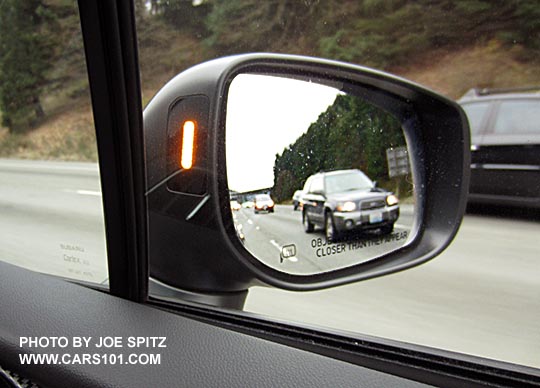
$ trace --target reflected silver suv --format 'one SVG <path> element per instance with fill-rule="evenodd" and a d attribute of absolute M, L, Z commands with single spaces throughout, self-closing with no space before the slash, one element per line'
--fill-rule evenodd
<path fill-rule="evenodd" d="M 307 180 L 303 189 L 304 193 L 302 199 L 302 219 L 305 232 L 313 232 L 315 226 L 320 226 L 324 228 L 327 240 L 331 242 L 339 239 L 344 232 L 354 231 L 358 232 L 370 229 L 378 229 L 384 234 L 391 233 L 395 223 L 399 216 L 398 198 L 393 194 L 377 187 L 361 170 L 340 170 L 338 171 L 320 173 L 310 176 Z"/>

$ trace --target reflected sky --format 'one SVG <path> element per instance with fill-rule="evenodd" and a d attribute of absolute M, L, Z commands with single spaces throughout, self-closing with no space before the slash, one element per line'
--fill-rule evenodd
<path fill-rule="evenodd" d="M 340 90 L 320 84 L 286 78 L 249 74 L 241 74 L 234 79 L 230 87 L 227 105 L 226 137 L 227 168 L 229 189 L 240 192 L 271 187 L 275 183 L 273 170 L 276 154 L 281 154 L 285 148 L 296 141 L 309 127 L 334 101 Z"/>

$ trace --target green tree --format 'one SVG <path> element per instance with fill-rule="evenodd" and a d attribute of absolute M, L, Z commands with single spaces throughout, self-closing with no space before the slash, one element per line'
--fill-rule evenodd
<path fill-rule="evenodd" d="M 279 202 L 292 198 L 292 194 L 296 189 L 295 185 L 297 180 L 295 176 L 288 170 L 284 170 L 279 173 L 274 188 L 272 192 L 273 197 Z"/>
<path fill-rule="evenodd" d="M 291 198 L 294 191 L 301 188 L 309 176 L 320 171 L 330 171 L 346 169 L 361 169 L 372 179 L 381 183 L 389 180 L 386 156 L 386 149 L 405 145 L 405 141 L 399 121 L 390 114 L 367 102 L 360 98 L 349 95 L 339 95 L 334 103 L 313 122 L 305 133 L 276 157 L 274 168 L 274 180 L 275 184 L 272 193 L 278 202 Z"/>
<path fill-rule="evenodd" d="M 214 0 L 212 10 L 207 19 L 207 24 L 211 34 L 207 42 L 218 55 L 256 51 L 267 51 L 312 54 L 317 54 L 306 48 L 316 46 L 311 42 L 316 42 L 320 32 L 327 29 L 327 15 L 334 14 L 340 9 L 340 2 L 336 0 L 300 0 Z"/>
<path fill-rule="evenodd" d="M 168 23 L 176 28 L 176 29 L 185 31 L 188 30 L 194 33 L 198 39 L 208 35 L 208 30 L 206 24 L 206 20 L 212 8 L 212 1 L 176 0 L 168 0 L 166 1 L 153 1 L 152 5 L 158 7 L 158 12 Z"/>
<path fill-rule="evenodd" d="M 534 54 L 538 56 L 538 52 L 540 49 L 540 8 L 538 2 L 535 0 L 514 0 L 511 2 L 514 7 L 515 28 L 509 31 L 503 33 L 503 37 L 507 37 L 511 43 L 520 43 L 534 50 L 536 50 Z"/>
<path fill-rule="evenodd" d="M 530 51 L 529 56 L 538 55 L 540 31 L 538 0 L 395 0 L 389 1 L 365 0 L 356 2 L 341 24 L 332 32 L 320 36 L 319 43 L 320 55 L 380 68 L 386 68 L 402 63 L 406 64 L 412 58 L 437 49 L 449 49 L 486 42 L 495 38 L 500 38 L 513 45 L 518 43 Z"/>
<path fill-rule="evenodd" d="M 46 84 L 46 72 L 50 66 L 50 58 L 53 52 L 52 41 L 49 42 L 45 24 L 54 16 L 41 0 L 4 0 L 0 5 L 0 109 L 2 113 L 2 124 L 7 127 L 13 132 L 24 130 L 37 122 L 45 115 L 40 101 L 40 97 Z"/>

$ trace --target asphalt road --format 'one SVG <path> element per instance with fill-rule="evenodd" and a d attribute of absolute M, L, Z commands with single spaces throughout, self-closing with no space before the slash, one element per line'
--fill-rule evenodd
<path fill-rule="evenodd" d="M 15 160 L 0 160 L 0 260 L 41 272 L 82 280 L 100 283 L 107 280 L 107 271 L 105 237 L 98 168 L 96 164 L 80 163 L 42 162 Z"/>
<path fill-rule="evenodd" d="M 429 263 L 405 272 L 346 286 L 318 292 L 296 293 L 258 287 L 251 290 L 246 303 L 246 310 L 284 320 L 383 337 L 532 366 L 540 368 L 540 223 L 538 218 L 510 216 L 495 212 L 468 214 L 456 239 L 447 251 Z M 104 282 L 107 278 L 103 220 L 97 167 L 91 164 L 12 161 L 0 160 L 0 259 L 38 271 L 95 282 Z M 279 208 L 275 214 L 252 217 L 253 225 L 263 226 L 279 213 Z M 280 252 L 269 242 L 268 249 Z"/>
<path fill-rule="evenodd" d="M 331 271 L 367 261 L 396 249 L 405 244 L 412 228 L 413 220 L 413 209 L 412 205 L 401 206 L 401 213 L 392 233 L 388 235 L 381 235 L 378 230 L 363 234 L 346 236 L 336 243 L 327 243 L 322 228 L 316 228 L 314 233 L 307 234 L 303 231 L 301 212 L 293 210 L 292 205 L 276 205 L 273 213 L 262 212 L 255 214 L 253 208 L 243 208 L 235 212 L 236 223 L 242 226 L 242 230 L 245 236 L 245 247 L 261 261 L 271 267 L 288 273 L 304 275 Z M 291 257 L 281 254 L 284 247 L 293 247 L 295 255 Z"/>
<path fill-rule="evenodd" d="M 301 293 L 258 287 L 251 289 L 245 308 L 249 311 L 286 320 L 398 340 L 540 368 L 540 219 L 536 218 L 513 217 L 490 211 L 490 214 L 480 213 L 466 215 L 457 237 L 447 250 L 430 262 L 416 268 L 384 277 L 322 291 Z"/>

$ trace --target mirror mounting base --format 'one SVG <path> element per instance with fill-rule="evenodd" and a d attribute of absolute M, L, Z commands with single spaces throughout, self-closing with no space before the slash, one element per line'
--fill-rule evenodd
<path fill-rule="evenodd" d="M 186 301 L 209 305 L 211 306 L 227 308 L 238 310 L 243 310 L 244 305 L 248 294 L 248 290 L 238 292 L 216 293 L 207 293 L 195 291 L 184 290 L 173 287 L 163 283 L 153 278 L 149 278 L 149 295 L 160 299 L 178 301 Z"/>

